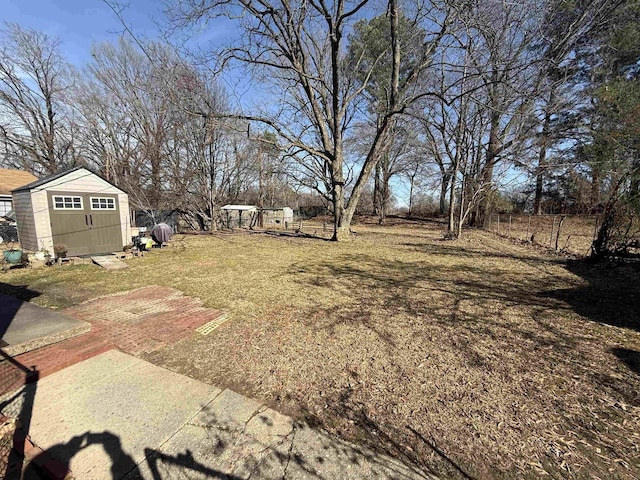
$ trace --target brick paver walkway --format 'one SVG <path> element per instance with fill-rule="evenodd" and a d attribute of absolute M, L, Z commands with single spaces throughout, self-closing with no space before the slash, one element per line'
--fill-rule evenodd
<path fill-rule="evenodd" d="M 14 390 L 28 382 L 45 376 L 114 348 L 136 356 L 175 343 L 192 335 L 198 327 L 221 318 L 224 312 L 204 308 L 200 300 L 192 297 L 184 296 L 180 291 L 165 287 L 151 286 L 132 291 L 96 299 L 62 311 L 65 315 L 89 322 L 91 326 L 90 332 L 49 346 L 14 357 L 14 362 L 6 361 L 0 362 L 0 395 Z M 37 375 L 31 375 L 22 368 L 18 368 L 15 363 L 37 371 Z"/>

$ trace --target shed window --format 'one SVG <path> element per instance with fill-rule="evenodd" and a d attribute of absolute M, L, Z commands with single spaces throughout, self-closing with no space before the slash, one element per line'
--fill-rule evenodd
<path fill-rule="evenodd" d="M 115 198 L 105 197 L 91 197 L 91 208 L 94 210 L 116 210 L 115 202 Z"/>
<path fill-rule="evenodd" d="M 54 209 L 59 210 L 82 210 L 83 206 L 82 197 L 78 196 L 53 196 Z"/>

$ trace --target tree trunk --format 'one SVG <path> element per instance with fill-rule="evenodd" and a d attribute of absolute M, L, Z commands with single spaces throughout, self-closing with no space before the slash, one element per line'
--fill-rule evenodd
<path fill-rule="evenodd" d="M 447 193 L 449 190 L 449 185 L 451 181 L 452 177 L 451 172 L 445 172 L 442 172 L 441 185 L 439 201 L 439 211 L 440 215 L 444 215 L 447 211 Z M 449 209 L 450 207 L 450 201 L 449 203 Z"/>
<path fill-rule="evenodd" d="M 450 184 L 450 190 L 448 212 L 448 231 L 449 235 L 457 237 L 457 232 L 455 226 L 455 196 L 456 182 L 458 170 L 458 162 L 455 162 L 454 167 L 453 173 L 451 177 Z M 461 222 L 461 219 L 458 220 Z"/>
<path fill-rule="evenodd" d="M 601 203 L 600 188 L 600 172 L 599 168 L 592 167 L 592 178 L 591 185 L 590 200 L 593 207 Z"/>
<path fill-rule="evenodd" d="M 536 182 L 534 202 L 534 215 L 541 215 L 542 211 L 542 202 L 544 179 L 548 165 L 547 160 L 547 146 L 549 142 L 551 115 L 550 109 L 552 108 L 555 101 L 555 90 L 553 87 L 549 93 L 542 127 L 540 148 L 538 160 L 538 165 L 536 171 Z"/>
<path fill-rule="evenodd" d="M 372 215 L 376 216 L 380 216 L 380 205 L 381 171 L 381 167 L 379 161 L 376 165 L 374 177 L 374 187 L 372 201 L 373 199 L 373 208 Z"/>
<path fill-rule="evenodd" d="M 390 198 L 390 193 L 389 184 L 390 178 L 386 171 L 383 175 L 383 179 L 381 191 L 381 199 L 380 206 L 379 223 L 380 225 L 384 224 L 386 220 L 386 216 L 388 209 L 388 205 Z"/>
<path fill-rule="evenodd" d="M 543 157 L 546 157 L 546 148 L 541 146 L 539 159 L 536 176 L 536 181 L 534 202 L 534 206 L 533 211 L 534 215 L 542 215 L 542 205 L 543 183 L 543 170 L 545 165 Z"/>
<path fill-rule="evenodd" d="M 344 199 L 344 184 L 334 183 L 333 203 L 334 215 L 334 233 L 332 239 L 334 241 L 344 241 L 350 239 L 350 219 L 347 218 L 345 210 Z"/>
<path fill-rule="evenodd" d="M 415 179 L 415 174 L 412 174 L 410 178 L 409 199 L 408 212 L 408 216 L 411 217 L 413 212 L 413 195 Z"/>
<path fill-rule="evenodd" d="M 498 132 L 499 126 L 499 112 L 493 111 L 491 115 L 491 125 L 489 135 L 489 140 L 484 167 L 482 171 L 482 177 L 480 186 L 484 191 L 481 199 L 478 205 L 477 212 L 474 220 L 475 226 L 479 226 L 485 228 L 488 226 L 490 209 L 491 193 L 494 169 L 495 165 L 500 149 Z"/>
<path fill-rule="evenodd" d="M 348 240 L 350 235 L 350 218 L 348 218 L 345 206 L 344 189 L 344 176 L 342 170 L 342 163 L 341 152 L 337 150 L 337 156 L 332 163 L 332 167 L 331 176 L 333 193 L 332 198 L 334 222 L 334 233 L 332 239 L 334 241 Z"/>
<path fill-rule="evenodd" d="M 53 102 L 51 97 L 45 90 L 45 100 L 47 111 L 47 131 L 45 134 L 46 153 L 47 159 L 46 159 L 48 167 L 47 168 L 49 173 L 55 173 L 59 168 L 56 161 L 55 154 L 55 114 L 53 110 Z"/>

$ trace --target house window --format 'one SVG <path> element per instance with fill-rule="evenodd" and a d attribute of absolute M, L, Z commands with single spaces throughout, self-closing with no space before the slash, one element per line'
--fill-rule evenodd
<path fill-rule="evenodd" d="M 83 206 L 82 197 L 78 196 L 53 196 L 54 210 L 82 210 Z"/>
<path fill-rule="evenodd" d="M 0 199 L 0 217 L 6 215 L 12 208 L 12 204 L 11 200 L 6 200 L 2 199 L 1 201 Z"/>
<path fill-rule="evenodd" d="M 91 206 L 92 210 L 116 210 L 115 202 L 115 198 L 105 197 L 91 197 Z"/>

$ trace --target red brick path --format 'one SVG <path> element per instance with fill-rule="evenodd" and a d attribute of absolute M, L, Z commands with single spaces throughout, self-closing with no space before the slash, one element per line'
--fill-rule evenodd
<path fill-rule="evenodd" d="M 138 355 L 175 343 L 192 335 L 195 329 L 221 316 L 222 312 L 204 308 L 198 299 L 186 296 L 174 289 L 163 287 L 152 286 L 128 292 L 98 299 L 64 310 L 63 314 L 91 323 L 91 329 L 88 333 L 33 351 L 14 357 L 14 361 L 26 367 L 37 370 L 37 375 L 30 375 L 12 362 L 6 361 L 0 362 L 0 395 L 14 390 L 28 382 L 48 375 L 74 364 L 97 355 L 111 349 L 116 348 L 133 355 Z"/>

